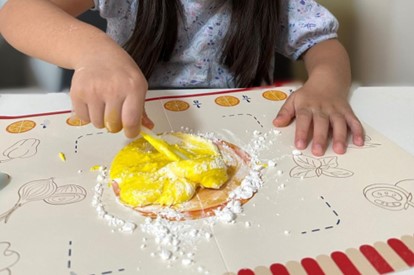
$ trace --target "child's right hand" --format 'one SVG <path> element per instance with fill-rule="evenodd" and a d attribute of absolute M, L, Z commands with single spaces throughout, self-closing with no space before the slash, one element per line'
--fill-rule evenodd
<path fill-rule="evenodd" d="M 139 134 L 141 122 L 149 128 L 153 127 L 152 122 L 146 117 L 144 109 L 144 101 L 148 86 L 146 79 L 134 61 L 115 41 L 100 30 L 86 23 L 79 21 L 76 17 L 92 7 L 94 3 L 90 0 L 44 0 L 40 1 L 22 0 L 9 0 L 0 10 L 0 33 L 13 46 L 24 53 L 43 60 L 61 67 L 75 70 L 70 91 L 74 112 L 81 119 L 88 122 L 90 121 L 98 128 L 106 127 L 110 132 L 118 132 L 123 128 L 126 136 L 132 138 Z"/>
<path fill-rule="evenodd" d="M 139 133 L 141 123 L 149 128 L 153 128 L 153 123 L 146 115 L 144 107 L 145 97 L 148 87 L 147 81 L 139 68 L 133 60 L 123 49 L 112 50 L 106 53 L 92 54 L 84 58 L 81 63 L 75 70 L 72 81 L 70 92 L 73 108 L 75 115 L 84 121 L 88 122 L 92 122 L 95 127 L 100 128 L 107 128 L 108 131 L 114 133 L 124 129 L 125 136 L 132 138 L 136 137 Z"/>

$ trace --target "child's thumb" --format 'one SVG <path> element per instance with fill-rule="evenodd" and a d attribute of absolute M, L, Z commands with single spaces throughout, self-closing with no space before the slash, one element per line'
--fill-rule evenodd
<path fill-rule="evenodd" d="M 154 124 L 153 122 L 148 116 L 145 111 L 146 110 L 144 110 L 141 121 L 142 125 L 150 129 L 153 129 L 154 128 Z"/>
<path fill-rule="evenodd" d="M 277 115 L 273 121 L 273 125 L 277 127 L 283 127 L 287 126 L 292 122 L 295 115 L 294 107 L 292 98 L 288 98 L 279 111 Z"/>

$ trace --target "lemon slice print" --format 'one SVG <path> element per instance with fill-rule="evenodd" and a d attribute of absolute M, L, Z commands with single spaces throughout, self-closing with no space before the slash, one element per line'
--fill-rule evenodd
<path fill-rule="evenodd" d="M 186 102 L 181 100 L 170 100 L 164 104 L 164 108 L 170 111 L 176 111 L 174 112 L 184 111 L 188 109 L 190 105 Z"/>
<path fill-rule="evenodd" d="M 82 120 L 76 116 L 71 116 L 73 117 L 69 117 L 66 121 L 67 124 L 71 126 L 83 126 L 89 124 L 89 122 L 86 122 Z"/>
<path fill-rule="evenodd" d="M 21 121 L 17 121 L 7 126 L 6 130 L 7 132 L 15 134 L 27 132 L 33 129 L 36 125 L 36 124 L 34 121 L 30 120 L 19 120 Z"/>
<path fill-rule="evenodd" d="M 266 99 L 273 101 L 279 101 L 283 100 L 287 98 L 287 94 L 282 91 L 278 90 L 268 90 L 264 92 L 263 92 L 262 96 Z"/>
<path fill-rule="evenodd" d="M 238 105 L 240 101 L 237 97 L 231 96 L 220 96 L 215 99 L 215 103 L 221 106 L 228 107 L 234 106 Z"/>

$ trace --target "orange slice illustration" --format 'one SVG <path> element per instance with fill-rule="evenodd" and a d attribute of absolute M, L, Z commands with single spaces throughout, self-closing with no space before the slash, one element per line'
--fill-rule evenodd
<path fill-rule="evenodd" d="M 67 124 L 71 126 L 83 126 L 89 124 L 89 122 L 86 122 L 82 120 L 76 116 L 71 116 L 73 117 L 69 117 L 66 121 Z"/>
<path fill-rule="evenodd" d="M 180 100 L 173 100 L 169 101 L 164 104 L 164 108 L 170 111 L 174 111 L 176 112 L 183 111 L 187 110 L 190 106 L 187 102 Z"/>
<path fill-rule="evenodd" d="M 34 121 L 30 120 L 19 120 L 21 121 L 17 121 L 9 125 L 8 126 L 6 129 L 7 132 L 15 134 L 22 133 L 32 130 L 36 125 L 36 124 Z"/>
<path fill-rule="evenodd" d="M 279 101 L 283 100 L 287 98 L 287 94 L 282 91 L 278 90 L 267 90 L 261 95 L 265 98 L 272 101 Z"/>
<path fill-rule="evenodd" d="M 228 107 L 234 106 L 238 105 L 240 101 L 237 97 L 231 96 L 220 96 L 215 99 L 215 103 L 221 106 Z"/>

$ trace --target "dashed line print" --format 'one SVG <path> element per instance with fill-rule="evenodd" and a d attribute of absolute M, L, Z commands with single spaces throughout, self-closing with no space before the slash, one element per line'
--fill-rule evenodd
<path fill-rule="evenodd" d="M 222 116 L 223 118 L 228 117 L 246 116 L 249 116 L 255 120 L 258 125 L 262 128 L 264 128 L 264 127 L 257 117 L 253 115 L 248 113 L 246 114 L 238 113 L 240 114 L 224 115 Z"/>
<path fill-rule="evenodd" d="M 337 221 L 336 221 L 335 225 L 331 225 L 320 228 L 316 228 L 308 231 L 302 231 L 301 234 L 305 234 L 312 233 L 320 232 L 322 230 L 326 230 L 333 229 L 334 227 L 339 225 L 341 221 L 337 212 L 332 207 L 329 202 L 327 202 L 323 196 L 320 196 L 320 197 L 324 202 L 326 206 L 330 209 L 331 209 L 332 213 L 337 217 Z"/>

